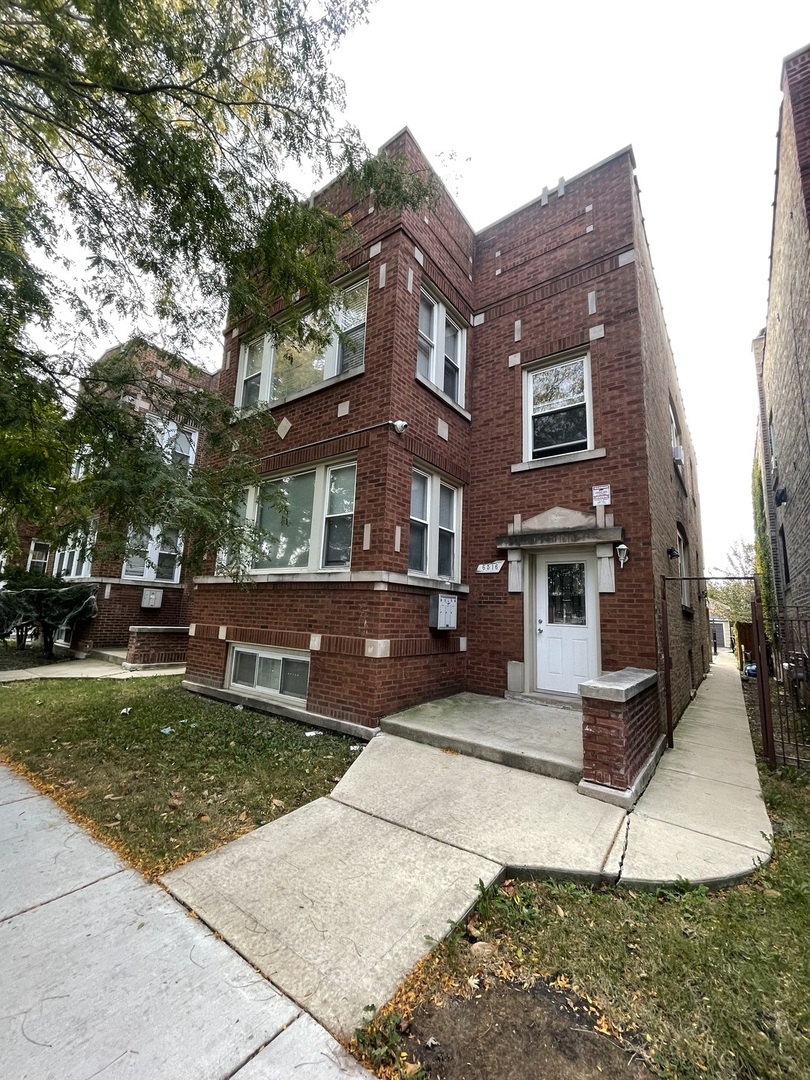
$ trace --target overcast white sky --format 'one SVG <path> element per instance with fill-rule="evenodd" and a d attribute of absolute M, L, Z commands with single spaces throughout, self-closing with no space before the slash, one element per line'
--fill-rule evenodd
<path fill-rule="evenodd" d="M 810 8 L 806 0 L 776 0 L 766 5 L 715 0 L 686 0 L 668 5 L 632 0 L 541 4 L 531 0 L 509 0 L 485 5 L 453 0 L 377 0 L 366 26 L 351 33 L 334 63 L 347 85 L 347 116 L 375 149 L 406 124 L 446 180 L 468 220 L 477 230 L 539 195 L 543 187 L 574 175 L 632 142 L 648 235 L 698 461 L 706 566 L 723 565 L 731 542 L 753 533 L 750 486 L 757 416 L 751 340 L 764 325 L 782 59 L 810 42 Z M 457 155 L 449 170 L 441 170 L 441 155 Z"/>

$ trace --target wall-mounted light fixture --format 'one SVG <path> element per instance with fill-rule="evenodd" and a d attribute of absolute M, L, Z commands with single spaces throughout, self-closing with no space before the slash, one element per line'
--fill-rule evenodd
<path fill-rule="evenodd" d="M 677 548 L 669 547 L 667 550 L 667 554 L 670 559 L 671 560 L 680 558 L 680 554 Z"/>
<path fill-rule="evenodd" d="M 619 562 L 620 569 L 622 570 L 629 556 L 628 546 L 624 543 L 621 543 L 616 546 L 616 552 Z"/>

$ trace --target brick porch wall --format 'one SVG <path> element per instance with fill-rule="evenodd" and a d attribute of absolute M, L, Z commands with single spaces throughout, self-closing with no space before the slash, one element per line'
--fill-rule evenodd
<path fill-rule="evenodd" d="M 632 787 L 654 750 L 663 729 L 658 684 L 654 683 L 628 700 L 620 701 L 587 696 L 584 684 L 582 698 L 584 767 L 583 779 L 588 782 L 624 791 Z"/>

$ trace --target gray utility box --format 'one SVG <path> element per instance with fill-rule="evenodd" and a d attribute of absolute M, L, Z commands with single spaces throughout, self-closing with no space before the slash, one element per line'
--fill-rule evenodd
<path fill-rule="evenodd" d="M 158 609 L 162 607 L 163 593 L 162 589 L 147 588 L 143 590 L 141 604 L 141 608 Z"/>
<path fill-rule="evenodd" d="M 430 596 L 429 613 L 429 628 L 441 630 L 455 630 L 457 626 L 457 599 L 455 595 L 435 594 Z"/>

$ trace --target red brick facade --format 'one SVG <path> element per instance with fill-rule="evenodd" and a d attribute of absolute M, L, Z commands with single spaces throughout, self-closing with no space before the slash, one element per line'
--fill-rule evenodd
<path fill-rule="evenodd" d="M 228 659 L 238 642 L 310 662 L 305 708 L 311 713 L 373 728 L 382 716 L 419 702 L 465 690 L 493 694 L 545 690 L 535 633 L 541 556 L 557 556 L 593 566 L 595 647 L 586 678 L 629 666 L 662 671 L 660 575 L 674 573 L 666 549 L 678 546 L 679 528 L 690 550 L 692 573 L 701 572 L 701 542 L 694 459 L 641 223 L 631 150 L 625 150 L 476 235 L 446 193 L 424 212 L 379 213 L 369 198 L 354 200 L 335 184 L 320 196 L 334 211 L 351 214 L 357 246 L 346 257 L 352 272 L 369 275 L 364 369 L 331 379 L 271 409 L 284 435 L 269 427 L 259 455 L 268 478 L 344 460 L 357 462 L 350 570 L 258 573 L 256 586 L 246 590 L 214 576 L 197 579 L 193 589 L 187 679 L 198 687 L 231 687 Z M 588 446 L 579 452 L 533 459 L 526 449 L 526 390 L 533 366 L 564 364 L 569 357 L 584 361 L 587 379 Z M 408 572 L 412 468 L 456 487 L 462 508 L 460 571 L 452 582 Z M 460 405 L 417 375 L 420 294 L 424 287 L 466 331 L 466 377 Z M 679 582 L 672 584 L 679 602 L 669 604 L 674 710 L 680 716 L 709 662 L 706 600 L 696 586 L 682 607 Z M 228 328 L 220 389 L 233 400 L 238 394 L 241 348 L 252 339 L 248 322 Z M 430 630 L 430 597 L 440 594 L 456 597 L 456 629 Z M 407 130 L 388 145 L 422 170 L 429 167 Z M 683 466 L 672 459 L 670 405 L 678 417 Z M 610 505 L 594 509 L 593 487 L 610 484 Z M 630 556 L 621 570 L 613 552 L 622 541 Z M 659 689 L 648 712 L 661 724 Z M 407 431 L 398 434 L 391 421 L 407 420 Z"/>
<path fill-rule="evenodd" d="M 810 470 L 808 466 L 808 441 L 810 397 L 810 46 L 785 59 L 782 76 L 783 98 L 779 128 L 767 328 L 753 344 L 760 397 L 760 435 L 757 448 L 761 459 L 766 517 L 771 534 L 776 594 L 782 617 L 810 619 Z"/>

